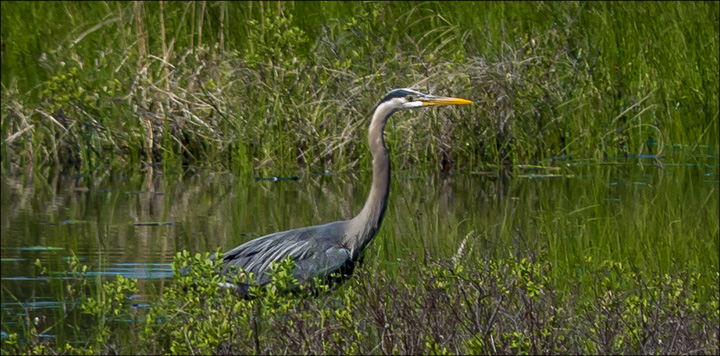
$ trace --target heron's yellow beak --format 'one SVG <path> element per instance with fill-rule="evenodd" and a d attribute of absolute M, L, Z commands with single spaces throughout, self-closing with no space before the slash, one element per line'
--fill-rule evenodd
<path fill-rule="evenodd" d="M 423 104 L 423 106 L 434 106 L 455 105 L 463 105 L 472 104 L 473 102 L 465 99 L 448 97 L 434 97 L 430 98 L 418 98 Z"/>

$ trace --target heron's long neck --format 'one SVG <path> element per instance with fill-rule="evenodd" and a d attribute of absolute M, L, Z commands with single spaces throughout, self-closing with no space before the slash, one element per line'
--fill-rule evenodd
<path fill-rule="evenodd" d="M 384 143 L 383 130 L 388 117 L 392 114 L 392 110 L 381 104 L 375 111 L 369 129 L 368 141 L 372 156 L 373 180 L 368 198 L 361 212 L 350 221 L 349 233 L 343 242 L 353 253 L 353 258 L 357 258 L 362 248 L 370 242 L 377 233 L 384 217 L 387 205 L 390 182 L 390 162 L 389 153 Z"/>

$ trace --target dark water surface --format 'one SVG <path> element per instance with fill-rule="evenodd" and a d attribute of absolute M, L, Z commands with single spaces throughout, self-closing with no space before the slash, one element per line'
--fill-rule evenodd
<path fill-rule="evenodd" d="M 525 249 L 545 249 L 557 267 L 558 274 L 581 272 L 587 257 L 627 261 L 659 273 L 688 266 L 706 273 L 718 270 L 718 149 L 700 148 L 691 155 L 673 155 L 670 148 L 659 158 L 652 155 L 621 157 L 594 164 L 584 160 L 558 159 L 549 166 L 516 166 L 510 175 L 481 172 L 457 172 L 449 178 L 394 172 L 389 207 L 379 235 L 368 252 L 371 261 L 368 268 L 381 268 L 391 274 L 392 266 L 413 254 L 450 258 L 465 240 L 480 250 L 503 256 Z M 5 312 L 22 303 L 27 307 L 53 309 L 63 305 L 47 282 L 67 269 L 67 259 L 76 254 L 93 275 L 110 278 L 118 274 L 141 280 L 139 284 L 167 282 L 172 274 L 170 263 L 177 251 L 206 252 L 221 247 L 226 250 L 244 242 L 275 231 L 349 218 L 361 209 L 369 189 L 369 174 L 298 174 L 299 179 L 266 179 L 215 172 L 169 175 L 147 167 L 135 173 L 97 172 L 91 176 L 67 174 L 47 177 L 39 172 L 3 175 L 1 208 L 3 325 L 9 320 Z M 39 259 L 50 271 L 41 276 L 34 262 Z"/>

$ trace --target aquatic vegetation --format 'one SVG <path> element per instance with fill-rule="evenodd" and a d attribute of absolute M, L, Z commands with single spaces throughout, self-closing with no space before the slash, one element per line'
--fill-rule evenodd
<path fill-rule="evenodd" d="M 719 297 L 717 272 L 710 292 L 696 283 L 701 276 L 685 274 L 650 276 L 613 261 L 605 261 L 589 272 L 590 283 L 571 278 L 572 290 L 558 289 L 549 273 L 553 266 L 542 254 L 499 260 L 484 258 L 469 250 L 455 259 L 441 260 L 412 258 L 404 263 L 401 277 L 392 280 L 361 267 L 357 276 L 338 288 L 330 290 L 317 279 L 318 294 L 287 292 L 296 281 L 291 272 L 293 264 L 289 259 L 275 266 L 270 284 L 265 288 L 256 288 L 252 299 L 239 298 L 232 290 L 218 286 L 223 279 L 217 273 L 222 261 L 209 259 L 209 254 L 178 253 L 173 264 L 176 275 L 161 293 L 153 296 L 149 308 L 132 308 L 131 297 L 136 291 L 135 280 L 120 277 L 99 284 L 101 293 L 78 294 L 81 312 L 94 315 L 83 328 L 63 342 L 42 340 L 33 324 L 29 323 L 26 330 L 10 331 L 2 344 L 3 353 L 201 353 L 279 354 L 289 352 L 305 354 L 366 354 L 370 353 L 435 354 L 461 353 L 480 354 L 510 353 L 517 354 L 559 353 L 605 354 L 609 353 L 658 354 L 718 352 Z M 192 271 L 182 277 L 178 271 L 189 264 Z M 72 282 L 75 286 L 86 285 L 81 277 Z M 74 268 L 80 277 L 86 267 Z M 52 328 L 62 328 L 63 323 L 57 323 Z M 701 297 L 707 291 L 711 298 Z"/>

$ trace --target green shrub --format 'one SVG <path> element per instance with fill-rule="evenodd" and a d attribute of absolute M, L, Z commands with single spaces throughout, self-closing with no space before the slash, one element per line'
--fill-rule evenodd
<path fill-rule="evenodd" d="M 443 354 L 454 353 L 488 354 L 503 353 L 529 354 L 548 353 L 716 353 L 718 349 L 718 273 L 709 300 L 702 299 L 698 275 L 649 276 L 612 261 L 600 264 L 596 270 L 586 272 L 592 277 L 586 286 L 580 279 L 569 281 L 578 286 L 569 292 L 558 289 L 547 275 L 552 266 L 542 255 L 503 260 L 491 260 L 470 255 L 459 260 L 421 262 L 413 259 L 403 263 L 399 279 L 390 282 L 383 275 L 360 267 L 353 278 L 338 288 L 313 295 L 303 285 L 299 293 L 292 271 L 294 263 L 288 259 L 273 267 L 272 282 L 264 288 L 254 288 L 252 299 L 239 297 L 232 289 L 219 286 L 226 279 L 218 274 L 222 261 L 207 254 L 191 255 L 185 251 L 176 256 L 173 267 L 176 272 L 174 279 L 162 292 L 152 296 L 148 309 L 131 308 L 128 297 L 137 291 L 134 280 L 121 277 L 102 283 L 100 294 L 92 294 L 92 288 L 78 294 L 83 312 L 93 315 L 86 322 L 85 344 L 62 342 L 27 342 L 38 335 L 34 329 L 10 330 L 2 346 L 3 353 L 203 353 L 279 354 L 284 352 L 334 354 L 403 353 Z M 252 276 L 233 276 L 236 282 L 252 282 Z M 192 267 L 184 276 L 178 272 L 188 265 Z M 321 281 L 315 281 L 315 288 L 323 288 Z"/>

